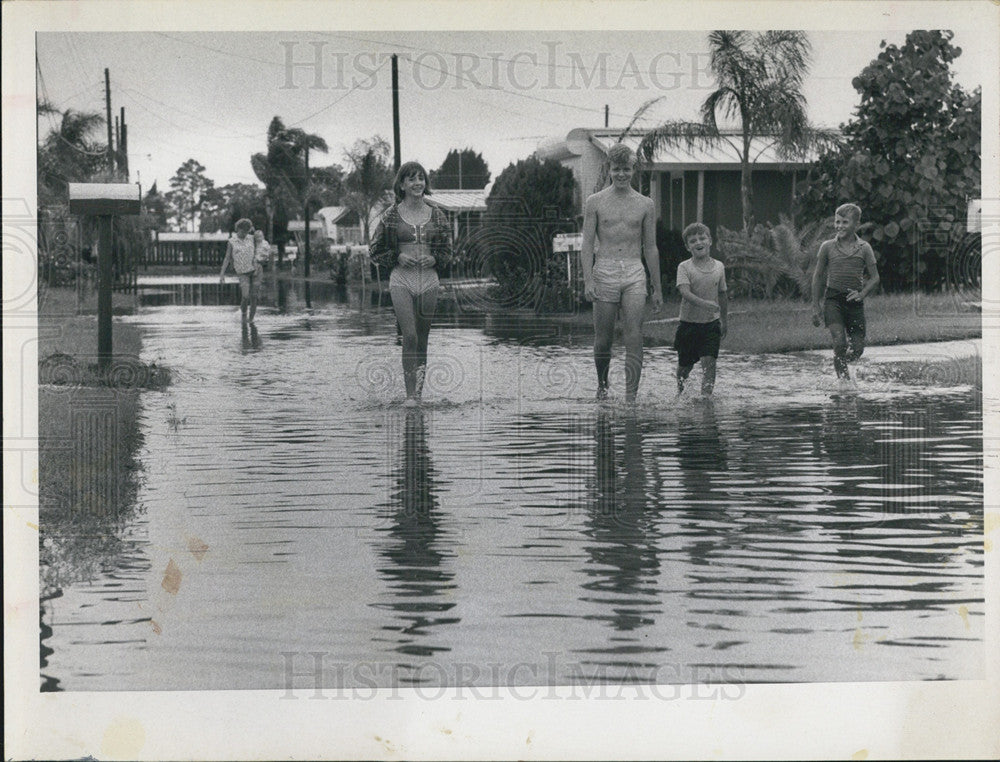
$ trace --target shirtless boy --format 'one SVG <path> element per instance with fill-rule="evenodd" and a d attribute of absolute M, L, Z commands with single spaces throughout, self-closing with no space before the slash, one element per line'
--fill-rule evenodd
<path fill-rule="evenodd" d="M 620 309 L 626 350 L 626 403 L 635 402 L 642 369 L 642 327 L 647 297 L 647 279 L 642 260 L 644 256 L 652 285 L 652 306 L 654 313 L 663 305 L 655 232 L 654 206 L 652 200 L 630 187 L 635 165 L 635 154 L 626 146 L 617 143 L 608 152 L 612 185 L 589 197 L 585 202 L 581 264 L 585 285 L 584 297 L 592 302 L 595 333 L 594 355 L 598 381 L 597 399 L 608 398 L 608 379 L 616 317 Z M 595 260 L 595 238 L 598 244 Z"/>

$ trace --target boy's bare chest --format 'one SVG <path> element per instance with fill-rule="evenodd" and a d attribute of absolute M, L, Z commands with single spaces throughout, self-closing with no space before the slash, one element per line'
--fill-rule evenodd
<path fill-rule="evenodd" d="M 602 204 L 598 211 L 598 220 L 600 224 L 608 226 L 637 227 L 641 225 L 644 217 L 644 206 L 636 201 L 624 202 L 609 201 Z"/>

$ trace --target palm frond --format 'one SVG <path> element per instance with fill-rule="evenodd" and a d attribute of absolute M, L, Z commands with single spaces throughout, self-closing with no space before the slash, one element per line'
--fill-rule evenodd
<path fill-rule="evenodd" d="M 635 125 L 652 106 L 665 99 L 666 96 L 661 96 L 647 100 L 635 112 L 626 126 L 619 134 L 617 142 L 621 142 L 630 135 L 632 130 Z"/>
<path fill-rule="evenodd" d="M 714 130 L 699 122 L 677 121 L 667 121 L 646 133 L 640 142 L 638 152 L 643 161 L 649 163 L 660 149 L 671 147 L 682 147 L 688 149 L 709 147 L 717 143 L 720 138 L 718 131 Z"/>

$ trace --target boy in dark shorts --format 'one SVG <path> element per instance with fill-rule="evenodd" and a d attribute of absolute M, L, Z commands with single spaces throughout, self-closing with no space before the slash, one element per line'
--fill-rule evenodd
<path fill-rule="evenodd" d="M 681 294 L 680 321 L 675 338 L 675 348 L 678 353 L 677 386 L 679 396 L 683 391 L 685 382 L 695 364 L 701 360 L 703 373 L 701 392 L 707 398 L 713 393 L 716 374 L 716 365 L 721 339 L 726 335 L 728 303 L 724 264 L 710 256 L 712 240 L 710 230 L 703 223 L 692 223 L 683 230 L 684 244 L 692 257 L 678 265 L 676 284 Z"/>
<path fill-rule="evenodd" d="M 836 209 L 834 224 L 837 238 L 821 243 L 813 279 L 813 324 L 818 327 L 823 322 L 830 331 L 834 350 L 834 367 L 838 378 L 844 381 L 851 381 L 847 363 L 857 360 L 864 352 L 866 327 L 863 299 L 879 285 L 880 280 L 872 247 L 855 233 L 860 223 L 861 209 L 855 204 L 844 204 Z M 863 279 L 866 268 L 869 278 L 867 282 Z"/>

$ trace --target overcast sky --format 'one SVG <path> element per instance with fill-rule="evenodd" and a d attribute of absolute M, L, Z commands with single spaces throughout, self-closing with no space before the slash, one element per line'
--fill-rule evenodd
<path fill-rule="evenodd" d="M 402 159 L 422 161 L 429 170 L 438 167 L 450 148 L 470 147 L 484 154 L 494 177 L 511 162 L 529 155 L 543 138 L 564 136 L 573 127 L 603 127 L 605 104 L 610 107 L 610 126 L 623 126 L 646 100 L 663 97 L 640 124 L 649 125 L 666 118 L 696 118 L 698 107 L 714 84 L 707 70 L 707 32 L 351 32 L 205 33 L 41 33 L 37 34 L 38 92 L 59 108 L 104 112 L 104 67 L 110 70 L 113 116 L 125 107 L 132 180 L 140 179 L 145 190 L 155 179 L 164 190 L 178 166 L 191 157 L 201 162 L 216 185 L 238 182 L 257 183 L 250 165 L 250 154 L 264 150 L 267 125 L 273 116 L 323 137 L 331 149 L 326 156 L 313 154 L 313 167 L 343 162 L 343 151 L 358 139 L 380 134 L 392 143 L 390 54 L 398 53 Z M 906 32 L 848 30 L 809 32 L 814 61 L 804 89 L 812 122 L 832 128 L 849 119 L 858 100 L 850 81 L 878 54 L 881 39 L 902 44 Z M 968 88 L 982 84 L 983 61 L 975 33 L 956 30 L 954 42 L 964 50 L 954 67 L 959 83 Z M 42 118 L 38 130 L 47 132 L 55 118 Z"/>

